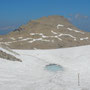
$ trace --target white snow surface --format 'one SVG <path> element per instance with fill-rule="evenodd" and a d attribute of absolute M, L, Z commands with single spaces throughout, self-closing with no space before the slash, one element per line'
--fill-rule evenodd
<path fill-rule="evenodd" d="M 15 38 L 13 37 L 10 38 L 13 40 L 15 40 Z"/>
<path fill-rule="evenodd" d="M 19 37 L 17 38 L 22 39 L 24 37 Z"/>
<path fill-rule="evenodd" d="M 20 54 L 20 58 L 24 61 L 22 62 L 17 62 L 9 61 L 1 59 L 0 60 L 0 90 L 90 90 L 90 45 L 86 46 L 84 46 L 69 48 L 60 49 L 46 50 L 13 50 Z M 45 70 L 45 66 L 52 63 L 60 65 L 65 69 L 63 71 L 53 72 L 52 72 Z M 79 73 L 80 81 L 80 86 L 78 86 L 78 75 Z"/>
<path fill-rule="evenodd" d="M 88 40 L 90 38 L 86 37 L 84 38 L 80 38 L 80 40 Z"/>
<path fill-rule="evenodd" d="M 70 28 L 66 28 L 70 31 L 75 31 L 73 32 L 84 34 L 84 32 L 77 30 L 72 29 Z"/>
<path fill-rule="evenodd" d="M 52 30 L 51 32 L 55 35 L 53 36 L 47 36 L 42 33 L 30 33 L 30 35 L 40 35 L 41 37 L 42 38 L 34 39 L 32 37 L 32 40 L 27 42 L 31 43 L 37 41 L 43 41 L 50 42 L 50 40 L 46 40 L 45 38 L 56 38 L 61 41 L 64 41 L 59 37 L 66 36 L 73 38 L 75 42 L 77 40 L 76 37 L 70 34 L 66 34 L 62 33 L 58 34 L 59 33 L 55 32 Z"/>
<path fill-rule="evenodd" d="M 58 30 L 59 28 L 60 27 L 64 27 L 64 25 L 60 24 L 58 24 L 57 27 Z"/>

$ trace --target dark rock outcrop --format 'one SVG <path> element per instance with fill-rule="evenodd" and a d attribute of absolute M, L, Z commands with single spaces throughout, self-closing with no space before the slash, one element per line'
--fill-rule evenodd
<path fill-rule="evenodd" d="M 0 58 L 6 59 L 7 60 L 16 61 L 23 62 L 21 60 L 12 55 L 6 53 L 0 50 Z"/>

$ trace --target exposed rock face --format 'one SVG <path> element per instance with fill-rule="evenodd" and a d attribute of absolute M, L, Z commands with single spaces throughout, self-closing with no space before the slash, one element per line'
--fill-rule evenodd
<path fill-rule="evenodd" d="M 5 60 L 17 61 L 21 62 L 23 61 L 18 58 L 17 59 L 17 54 L 19 57 L 19 54 L 13 51 L 9 48 L 7 46 L 3 45 L 0 44 L 0 58 L 7 59 Z"/>
<path fill-rule="evenodd" d="M 33 20 L 29 22 L 25 25 L 21 26 L 17 29 L 7 35 L 3 36 L 0 37 L 0 43 L 8 45 L 10 48 L 17 49 L 52 49 L 66 47 L 71 47 L 75 46 L 86 45 L 90 44 L 90 33 L 86 32 L 80 30 L 74 26 L 66 19 L 62 16 L 47 16 L 49 17 L 45 17 L 35 20 Z"/>
<path fill-rule="evenodd" d="M 12 55 L 6 53 L 0 50 L 0 58 L 6 59 L 7 60 L 16 61 L 20 61 L 21 63 L 21 60 Z"/>

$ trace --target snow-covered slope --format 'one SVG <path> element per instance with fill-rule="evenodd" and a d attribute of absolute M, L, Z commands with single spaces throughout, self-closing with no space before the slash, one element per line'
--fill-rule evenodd
<path fill-rule="evenodd" d="M 90 46 L 84 46 L 80 47 L 77 47 L 71 48 L 47 50 L 14 50 L 20 54 L 20 58 L 24 61 L 22 63 L 7 61 L 0 59 L 0 90 L 90 90 Z M 60 65 L 63 67 L 63 71 L 53 72 L 47 71 L 45 68 L 45 66 L 52 63 Z M 78 86 L 78 73 L 79 75 L 79 81 L 80 86 Z"/>

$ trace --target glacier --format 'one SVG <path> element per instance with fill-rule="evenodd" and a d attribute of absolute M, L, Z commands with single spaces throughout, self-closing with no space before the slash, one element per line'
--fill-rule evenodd
<path fill-rule="evenodd" d="M 32 50 L 16 50 L 14 49 L 12 50 L 20 55 L 18 56 L 22 61 L 23 62 L 19 62 L 15 61 L 16 62 L 6 60 L 0 58 L 0 90 L 90 90 L 90 45 L 85 45 L 87 46 L 83 46 L 68 48 L 54 49 L 48 50 L 50 49 L 44 50 L 38 50 L 40 49 Z M 51 72 L 45 69 L 45 66 L 51 64 L 53 64 L 51 63 L 60 65 L 64 68 L 63 71 L 53 72 Z M 78 80 L 78 76 L 79 74 L 79 78 Z"/>

